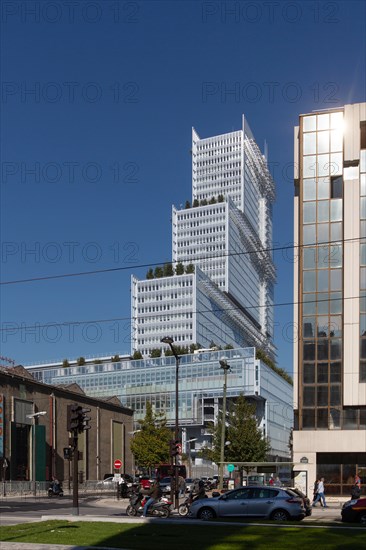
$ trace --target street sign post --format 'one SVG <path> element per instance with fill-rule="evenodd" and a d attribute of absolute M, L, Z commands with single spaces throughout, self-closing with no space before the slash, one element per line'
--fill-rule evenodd
<path fill-rule="evenodd" d="M 116 459 L 114 462 L 114 468 L 118 470 L 122 467 L 122 461 L 120 459 Z"/>

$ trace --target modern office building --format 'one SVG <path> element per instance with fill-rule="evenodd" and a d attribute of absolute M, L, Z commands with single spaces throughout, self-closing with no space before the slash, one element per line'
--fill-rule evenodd
<path fill-rule="evenodd" d="M 348 495 L 356 472 L 361 476 L 362 483 L 366 483 L 366 102 L 300 116 L 299 126 L 295 128 L 295 232 L 294 241 L 299 247 L 294 277 L 294 313 L 296 329 L 294 352 L 294 390 L 295 428 L 293 436 L 294 461 L 302 460 L 304 469 L 308 472 L 308 487 L 312 486 L 316 477 L 325 476 L 327 493 Z"/>
<path fill-rule="evenodd" d="M 293 411 L 291 403 L 292 387 L 286 380 L 262 362 L 257 360 L 254 348 L 240 348 L 231 350 L 205 351 L 181 356 L 180 360 L 178 384 L 179 392 L 179 424 L 182 429 L 182 442 L 184 451 L 186 441 L 193 438 L 192 458 L 201 447 L 210 443 L 211 435 L 207 428 L 211 422 L 215 422 L 222 402 L 224 377 L 219 364 L 219 359 L 225 359 L 230 366 L 230 371 L 227 376 L 227 397 L 234 400 L 241 394 L 245 395 L 256 407 L 257 418 L 264 435 L 269 437 L 271 448 L 271 459 L 289 459 L 289 442 L 293 419 Z M 175 403 L 176 365 L 174 356 L 136 360 L 125 359 L 115 362 L 94 358 L 82 366 L 74 365 L 63 367 L 61 363 L 56 363 L 26 367 L 38 381 L 54 385 L 76 384 L 82 388 L 87 395 L 97 398 L 115 394 L 124 406 L 134 410 L 134 423 L 145 416 L 147 401 L 151 402 L 155 411 L 165 413 L 169 427 L 174 427 L 175 417 Z"/>
<path fill-rule="evenodd" d="M 270 251 L 272 247 L 272 206 L 275 196 L 274 184 L 268 170 L 266 160 L 258 148 L 244 115 L 241 130 L 203 139 L 193 129 L 192 138 L 192 201 L 182 210 L 172 208 L 172 264 L 175 269 L 180 263 L 187 268 L 191 263 L 193 273 L 173 274 L 169 277 L 149 278 L 142 280 L 132 277 L 132 352 L 139 351 L 147 358 L 153 349 L 167 347 L 161 344 L 162 337 L 170 336 L 180 347 L 198 343 L 200 348 L 211 348 L 213 343 L 223 347 L 230 344 L 236 347 L 254 346 L 263 349 L 269 356 L 274 357 L 273 334 L 273 289 L 275 278 L 275 270 Z"/>

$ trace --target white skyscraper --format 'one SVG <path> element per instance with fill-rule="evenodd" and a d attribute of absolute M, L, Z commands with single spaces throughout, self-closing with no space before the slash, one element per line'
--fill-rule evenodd
<path fill-rule="evenodd" d="M 139 350 L 145 357 L 155 348 L 162 348 L 161 338 L 169 334 L 180 347 L 196 343 L 205 348 L 213 344 L 223 346 L 230 344 L 236 347 L 256 346 L 273 357 L 273 287 L 275 279 L 275 270 L 272 259 L 272 206 L 275 196 L 274 183 L 269 173 L 266 160 L 261 153 L 243 115 L 241 130 L 204 139 L 193 129 L 192 136 L 192 205 L 182 210 L 172 209 L 172 263 L 174 268 L 181 263 L 186 267 L 193 263 L 194 272 L 142 280 L 132 277 L 132 322 L 133 328 L 132 351 Z"/>

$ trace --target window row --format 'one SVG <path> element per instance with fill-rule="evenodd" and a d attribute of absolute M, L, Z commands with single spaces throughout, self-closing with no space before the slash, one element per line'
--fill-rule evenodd
<path fill-rule="evenodd" d="M 334 268 L 331 272 L 331 277 L 337 277 L 337 272 L 341 278 L 342 270 L 337 268 L 342 266 L 342 244 L 323 244 L 315 247 L 304 247 L 302 251 L 303 255 L 303 270 L 325 269 Z M 360 251 L 364 254 L 364 249 Z M 364 257 L 361 253 L 361 259 Z M 341 289 L 341 286 L 337 287 Z"/>
<path fill-rule="evenodd" d="M 322 429 L 365 430 L 366 428 L 366 409 L 343 409 L 340 407 L 332 407 L 328 408 L 319 408 L 315 409 L 311 408 L 304 408 L 302 411 L 302 429 Z"/>
<path fill-rule="evenodd" d="M 333 198 L 343 198 L 343 176 L 335 176 L 333 177 L 326 177 L 318 179 L 314 178 L 307 178 L 303 179 L 302 189 L 303 193 L 303 201 L 316 200 L 323 200 Z"/>
<path fill-rule="evenodd" d="M 332 199 L 328 200 L 303 202 L 303 224 L 311 224 L 331 221 L 332 222 L 342 221 L 343 215 L 342 209 L 343 209 L 343 199 Z M 365 203 L 365 213 L 366 211 L 366 201 Z M 361 203 L 364 199 L 362 197 Z M 363 205 L 361 205 L 361 212 Z"/>
<path fill-rule="evenodd" d="M 317 340 L 309 341 L 304 340 L 303 345 L 303 361 L 337 361 L 342 359 L 342 340 L 333 338 L 328 339 L 322 338 Z"/>
<path fill-rule="evenodd" d="M 320 363 L 310 362 L 308 363 L 303 363 L 303 383 L 306 384 L 323 384 L 342 383 L 342 362 L 330 362 Z"/>
<path fill-rule="evenodd" d="M 306 317 L 303 318 L 303 330 L 302 334 L 303 338 L 327 338 L 342 337 L 342 315 L 334 315 L 329 317 L 328 316 Z"/>
<path fill-rule="evenodd" d="M 315 293 L 304 294 L 302 304 L 303 311 L 303 315 L 322 315 L 342 313 L 342 292 L 325 292 L 323 293 L 313 294 Z"/>
<path fill-rule="evenodd" d="M 330 243 L 335 244 L 343 239 L 343 228 L 342 223 L 338 222 L 329 223 L 325 222 L 325 223 L 303 225 L 303 246 L 325 243 Z M 365 229 L 366 232 L 366 226 Z"/>
<path fill-rule="evenodd" d="M 343 171 L 343 153 L 328 153 L 324 154 L 304 156 L 302 164 L 302 178 L 320 178 L 326 176 L 335 176 L 342 175 Z"/>
<path fill-rule="evenodd" d="M 326 130 L 317 132 L 305 133 L 303 136 L 303 155 L 328 153 L 329 152 L 338 152 L 343 150 L 343 133 L 338 128 L 333 130 Z"/>
<path fill-rule="evenodd" d="M 309 132 L 333 129 L 343 130 L 343 114 L 342 110 L 337 112 L 310 115 L 302 117 L 303 127 L 302 125 L 303 132 Z"/>
<path fill-rule="evenodd" d="M 342 270 L 338 269 L 320 269 L 316 270 L 307 270 L 303 271 L 303 291 L 306 293 L 325 292 L 341 290 L 342 288 Z M 340 260 L 337 261 L 338 265 L 341 264 Z"/>
<path fill-rule="evenodd" d="M 303 407 L 316 407 L 333 406 L 337 406 L 341 405 L 342 401 L 342 388 L 341 384 L 331 384 L 329 385 L 320 385 L 314 386 L 307 385 L 303 387 Z"/>

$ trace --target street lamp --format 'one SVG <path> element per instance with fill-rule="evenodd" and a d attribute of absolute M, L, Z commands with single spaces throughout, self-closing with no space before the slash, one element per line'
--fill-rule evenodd
<path fill-rule="evenodd" d="M 33 487 L 34 495 L 36 495 L 36 444 L 35 446 L 36 440 L 36 419 L 47 414 L 47 411 L 40 411 L 35 413 L 29 414 L 27 414 L 26 417 L 33 420 L 33 424 L 32 447 L 32 476 L 34 484 L 34 489 Z"/>
<path fill-rule="evenodd" d="M 179 441 L 179 422 L 178 383 L 178 375 L 180 358 L 177 353 L 175 348 L 173 345 L 174 340 L 170 337 L 164 337 L 161 339 L 161 343 L 168 344 L 175 358 L 176 365 L 175 380 L 175 430 L 174 435 L 175 441 Z M 174 464 L 175 496 L 174 503 L 176 510 L 179 505 L 179 496 L 178 477 L 179 479 L 178 470 L 178 456 L 179 455 L 175 454 L 174 459 Z M 172 463 L 173 466 L 173 457 L 171 457 Z"/>
<path fill-rule="evenodd" d="M 226 403 L 227 381 L 227 373 L 230 369 L 230 365 L 228 365 L 226 360 L 219 360 L 220 366 L 224 371 L 223 401 L 222 412 L 221 440 L 220 451 L 219 477 L 219 490 L 223 490 L 223 479 L 224 461 L 225 439 L 225 431 L 226 425 L 225 427 L 226 417 Z"/>

